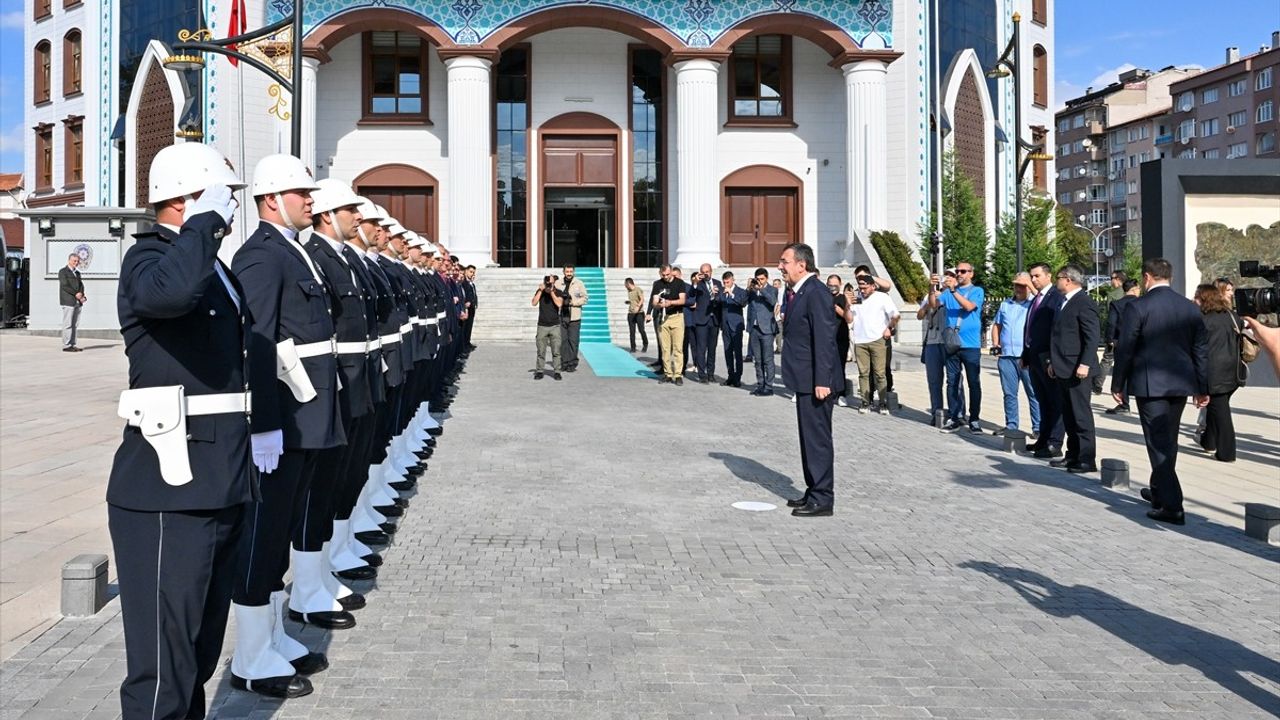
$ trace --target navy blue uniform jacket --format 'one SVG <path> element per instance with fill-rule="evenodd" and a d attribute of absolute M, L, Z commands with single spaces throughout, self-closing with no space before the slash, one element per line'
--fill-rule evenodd
<path fill-rule="evenodd" d="M 836 344 L 837 318 L 831 310 L 831 296 L 825 285 L 812 274 L 800 287 L 789 303 L 783 328 L 784 340 L 782 366 L 783 380 L 787 387 L 800 394 L 813 394 L 815 387 L 825 387 L 837 394 L 844 390 L 844 378 Z"/>
<path fill-rule="evenodd" d="M 1115 344 L 1112 390 L 1136 397 L 1182 397 L 1208 394 L 1208 334 L 1200 309 L 1190 300 L 1176 293 L 1166 285 L 1152 289 L 1125 306 L 1120 317 L 1120 330 Z"/>

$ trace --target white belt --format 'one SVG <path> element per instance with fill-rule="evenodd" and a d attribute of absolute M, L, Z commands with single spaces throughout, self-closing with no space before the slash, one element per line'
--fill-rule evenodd
<path fill-rule="evenodd" d="M 416 325 L 420 326 L 424 323 L 424 319 L 420 317 L 413 317 L 410 321 L 410 325 Z"/>
<path fill-rule="evenodd" d="M 338 355 L 361 354 L 367 354 L 370 350 L 369 342 L 339 342 L 335 343 L 336 351 Z"/>
<path fill-rule="evenodd" d="M 400 326 L 400 334 L 402 335 L 411 333 L 413 328 L 413 323 L 409 322 L 404 324 Z"/>
<path fill-rule="evenodd" d="M 251 408 L 251 390 L 246 392 L 196 395 L 185 395 L 186 411 L 186 416 L 194 416 L 228 414 L 240 414 L 249 413 Z"/>
<path fill-rule="evenodd" d="M 436 318 L 437 322 L 439 320 L 445 319 L 447 315 L 447 312 L 443 311 L 437 313 Z"/>
<path fill-rule="evenodd" d="M 295 344 L 298 358 L 318 357 L 323 355 L 334 354 L 336 351 L 336 343 L 332 339 L 324 341 L 302 344 Z"/>
<path fill-rule="evenodd" d="M 423 321 L 424 324 L 430 326 L 434 326 L 438 324 L 438 318 L 429 318 Z"/>
<path fill-rule="evenodd" d="M 399 343 L 401 340 L 401 336 L 397 332 L 392 334 L 384 335 L 379 337 L 380 343 L 384 346 Z"/>

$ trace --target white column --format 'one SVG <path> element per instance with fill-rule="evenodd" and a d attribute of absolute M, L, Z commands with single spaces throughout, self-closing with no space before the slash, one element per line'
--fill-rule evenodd
<path fill-rule="evenodd" d="M 842 66 L 845 84 L 846 118 L 847 225 L 849 249 L 851 254 L 855 235 L 869 242 L 869 232 L 887 228 L 887 148 L 886 85 L 888 65 L 880 60 L 860 60 Z"/>
<path fill-rule="evenodd" d="M 677 240 L 672 262 L 686 268 L 696 268 L 704 262 L 717 266 L 723 265 L 720 255 L 720 206 L 715 168 L 718 113 L 718 63 L 703 58 L 676 63 L 676 104 L 677 120 L 676 163 L 678 175 Z"/>
<path fill-rule="evenodd" d="M 299 87 L 301 91 L 300 111 L 302 112 L 301 127 L 301 160 L 319 177 L 316 166 L 317 106 L 318 69 L 321 63 L 317 58 L 304 57 L 302 61 L 301 76 Z"/>
<path fill-rule="evenodd" d="M 451 253 L 458 256 L 464 265 L 473 264 L 482 267 L 495 265 L 492 246 L 493 208 L 494 187 L 491 175 L 490 146 L 490 61 L 474 56 L 460 56 L 446 60 L 447 81 L 449 176 L 445 191 L 448 197 L 449 216 L 446 245 Z"/>

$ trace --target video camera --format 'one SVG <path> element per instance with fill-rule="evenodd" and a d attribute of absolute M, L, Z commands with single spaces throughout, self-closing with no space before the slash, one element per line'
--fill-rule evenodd
<path fill-rule="evenodd" d="M 1260 314 L 1268 314 L 1280 312 L 1280 266 L 1263 266 L 1256 260 L 1239 262 L 1239 274 L 1241 278 L 1264 278 L 1272 282 L 1272 287 L 1252 288 L 1239 288 L 1235 290 L 1235 300 L 1237 313 L 1242 316 L 1256 317 Z"/>

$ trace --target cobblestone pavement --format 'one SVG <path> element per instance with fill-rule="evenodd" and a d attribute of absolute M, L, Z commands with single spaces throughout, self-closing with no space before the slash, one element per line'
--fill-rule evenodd
<path fill-rule="evenodd" d="M 534 382 L 526 372 L 532 347 L 487 345 L 475 354 L 435 456 L 377 580 L 355 630 L 330 634 L 307 627 L 300 638 L 328 652 L 333 667 L 314 677 L 315 694 L 281 704 L 230 691 L 225 670 L 210 689 L 212 718 L 622 718 L 757 717 L 1036 718 L 1251 718 L 1280 714 L 1280 550 L 1247 538 L 1238 530 L 1192 518 L 1184 528 L 1156 527 L 1136 498 L 960 437 L 942 435 L 906 418 L 838 412 L 836 517 L 802 520 L 778 510 L 753 514 L 730 507 L 741 499 L 781 504 L 802 486 L 792 403 L 719 387 L 671 387 L 640 380 L 595 378 L 589 371 Z M 61 621 L 0 666 L 0 704 L 5 718 L 113 718 L 124 660 L 117 604 L 91 619 Z"/>

